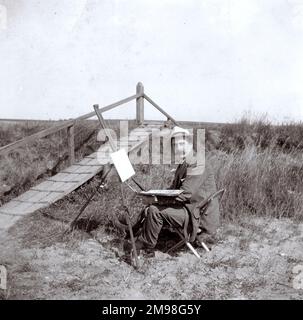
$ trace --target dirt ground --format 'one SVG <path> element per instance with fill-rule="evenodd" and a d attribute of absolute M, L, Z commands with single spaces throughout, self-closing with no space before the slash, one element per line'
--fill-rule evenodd
<path fill-rule="evenodd" d="M 303 289 L 294 288 L 294 282 L 301 275 L 293 273 L 294 269 L 303 264 L 303 225 L 287 219 L 278 220 L 259 218 L 242 219 L 241 223 L 224 223 L 218 233 L 218 242 L 209 253 L 202 249 L 198 249 L 203 258 L 199 260 L 186 249 L 179 251 L 174 257 L 157 250 L 154 258 L 141 258 L 142 267 L 139 271 L 135 270 L 122 259 L 121 240 L 118 236 L 101 228 L 97 229 L 91 235 L 78 231 L 63 238 L 62 233 L 66 227 L 63 223 L 43 217 L 39 212 L 18 222 L 9 232 L 0 238 L 0 264 L 5 265 L 8 271 L 8 287 L 6 291 L 0 291 L 0 298 L 5 299 L 303 299 Z M 34 231 L 38 229 L 46 231 L 38 235 Z"/>

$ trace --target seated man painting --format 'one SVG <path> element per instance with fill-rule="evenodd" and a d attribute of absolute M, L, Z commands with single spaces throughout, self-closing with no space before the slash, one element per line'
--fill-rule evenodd
<path fill-rule="evenodd" d="M 192 136 L 188 130 L 179 127 L 175 127 L 172 131 L 171 138 L 175 151 L 175 156 L 181 160 L 175 172 L 175 175 L 170 189 L 179 189 L 183 192 L 167 204 L 155 203 L 149 205 L 143 212 L 145 218 L 138 221 L 142 224 L 136 240 L 136 247 L 138 250 L 143 249 L 149 251 L 156 246 L 159 234 L 162 228 L 165 223 L 182 228 L 184 230 L 184 234 L 189 236 L 189 242 L 193 242 L 198 239 L 201 241 L 206 241 L 214 235 L 219 225 L 219 204 L 217 199 L 211 202 L 207 210 L 207 215 L 201 215 L 198 204 L 216 191 L 216 186 L 211 164 L 207 159 L 201 163 L 197 160 L 196 154 L 193 150 Z M 123 247 L 126 252 L 131 251 L 131 246 L 130 242 L 126 242 Z"/>

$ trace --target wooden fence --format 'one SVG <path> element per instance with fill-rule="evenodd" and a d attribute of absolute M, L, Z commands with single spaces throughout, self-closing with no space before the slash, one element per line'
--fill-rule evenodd
<path fill-rule="evenodd" d="M 88 119 L 96 116 L 95 110 L 91 112 L 71 120 L 68 120 L 54 126 L 38 132 L 29 136 L 14 142 L 0 148 L 0 156 L 3 155 L 8 154 L 20 147 L 27 145 L 37 140 L 58 132 L 61 130 L 67 130 L 69 158 L 69 164 L 72 165 L 75 161 L 75 144 L 74 139 L 75 135 L 74 130 L 75 124 L 79 121 Z M 177 125 L 177 123 L 174 118 L 173 118 L 159 106 L 149 97 L 144 93 L 144 88 L 143 84 L 139 82 L 136 87 L 136 94 L 106 106 L 99 109 L 100 112 L 103 113 L 136 99 L 136 121 L 137 125 L 143 125 L 144 121 L 144 100 L 148 101 L 152 105 L 175 124 Z"/>

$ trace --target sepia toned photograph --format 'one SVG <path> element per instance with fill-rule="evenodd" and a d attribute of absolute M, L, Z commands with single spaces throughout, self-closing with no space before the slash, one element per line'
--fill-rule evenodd
<path fill-rule="evenodd" d="M 202 316 L 203 300 L 303 300 L 303 0 L 0 0 L 0 300 L 61 300 L 158 301 L 142 310 L 134 304 L 110 303 L 98 308 L 99 316 L 180 315 Z"/>

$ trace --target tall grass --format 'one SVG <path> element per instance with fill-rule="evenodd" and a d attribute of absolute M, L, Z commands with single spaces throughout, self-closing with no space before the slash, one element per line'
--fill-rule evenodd
<path fill-rule="evenodd" d="M 226 193 L 222 202 L 223 212 L 224 216 L 233 219 L 245 214 L 261 215 L 279 217 L 292 217 L 303 218 L 303 202 L 302 187 L 303 171 L 302 162 L 297 155 L 287 154 L 281 154 L 280 152 L 268 150 L 259 150 L 253 146 L 241 151 L 237 151 L 228 154 L 224 153 L 217 155 L 213 162 L 218 186 L 226 188 Z"/>
<path fill-rule="evenodd" d="M 238 149 L 242 150 L 249 146 L 254 145 L 264 150 L 268 148 L 272 149 L 276 149 L 282 152 L 286 152 L 303 151 L 303 123 L 300 122 L 296 123 L 291 123 L 272 125 L 266 118 L 252 119 L 243 117 L 241 120 L 235 123 L 223 125 L 220 131 L 220 142 L 218 147 L 222 150 L 228 152 L 232 152 Z"/>
<path fill-rule="evenodd" d="M 1 123 L 0 121 L 0 146 L 4 146 L 10 143 L 18 140 L 42 130 L 50 126 L 50 124 L 46 121 L 36 121 L 12 122 L 6 122 L 2 121 Z"/>
<path fill-rule="evenodd" d="M 293 217 L 303 221 L 303 190 L 302 186 L 303 172 L 302 152 L 303 148 L 303 123 L 272 126 L 267 120 L 252 121 L 244 118 L 237 123 L 228 125 L 222 127 L 219 148 L 212 157 L 218 186 L 226 188 L 226 193 L 222 203 L 224 217 L 234 219 L 244 214 L 249 214 L 279 217 Z"/>

